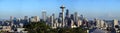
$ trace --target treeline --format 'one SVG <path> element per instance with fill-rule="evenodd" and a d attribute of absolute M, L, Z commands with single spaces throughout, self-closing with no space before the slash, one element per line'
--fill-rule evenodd
<path fill-rule="evenodd" d="M 30 22 L 29 24 L 24 26 L 24 28 L 27 28 L 25 30 L 29 32 L 27 33 L 87 33 L 86 30 L 83 29 L 79 27 L 80 28 L 61 28 L 51 29 L 50 26 L 47 25 L 43 22 Z"/>

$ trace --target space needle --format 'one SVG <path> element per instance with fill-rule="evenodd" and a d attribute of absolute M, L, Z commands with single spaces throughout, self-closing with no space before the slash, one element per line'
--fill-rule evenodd
<path fill-rule="evenodd" d="M 60 8 L 62 11 L 62 24 L 64 28 L 64 12 L 65 6 L 63 4 Z"/>

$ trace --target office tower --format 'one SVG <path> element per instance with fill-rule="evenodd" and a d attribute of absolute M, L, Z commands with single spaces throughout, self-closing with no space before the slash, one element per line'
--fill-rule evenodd
<path fill-rule="evenodd" d="M 66 13 L 66 19 L 69 18 L 69 10 L 67 8 Z"/>
<path fill-rule="evenodd" d="M 24 16 L 24 20 L 28 20 L 28 16 Z"/>
<path fill-rule="evenodd" d="M 80 27 L 82 24 L 82 20 L 78 20 L 77 25 L 77 27 Z"/>
<path fill-rule="evenodd" d="M 53 16 L 50 16 L 50 24 L 53 29 L 54 25 Z"/>
<path fill-rule="evenodd" d="M 116 25 L 119 25 L 118 20 L 116 19 L 113 20 L 114 24 L 114 28 Z"/>
<path fill-rule="evenodd" d="M 104 27 L 104 23 L 106 23 L 102 20 L 100 20 L 100 27 L 103 28 Z"/>
<path fill-rule="evenodd" d="M 50 24 L 51 19 L 50 21 L 50 16 L 47 16 L 46 23 L 46 24 L 50 26 L 51 22 Z"/>
<path fill-rule="evenodd" d="M 56 18 L 55 21 L 53 24 L 53 29 L 58 27 L 58 20 Z"/>
<path fill-rule="evenodd" d="M 58 23 L 62 23 L 62 13 L 59 13 Z"/>
<path fill-rule="evenodd" d="M 62 18 L 62 12 L 59 13 L 59 18 Z"/>
<path fill-rule="evenodd" d="M 76 28 L 77 27 L 74 22 L 75 21 L 71 20 L 71 28 Z"/>
<path fill-rule="evenodd" d="M 13 22 L 14 17 L 12 16 L 10 16 L 10 26 L 13 26 L 14 25 Z"/>
<path fill-rule="evenodd" d="M 96 28 L 97 26 L 99 29 L 100 23 L 101 22 L 97 19 L 95 19 L 96 24 Z"/>
<path fill-rule="evenodd" d="M 10 21 L 13 21 L 14 17 L 12 16 L 10 16 Z"/>
<path fill-rule="evenodd" d="M 66 13 L 65 20 L 64 21 L 65 27 L 67 27 L 70 20 L 69 14 L 69 10 L 67 8 Z"/>
<path fill-rule="evenodd" d="M 72 13 L 70 17 L 73 21 L 74 19 L 74 15 Z"/>
<path fill-rule="evenodd" d="M 83 20 L 84 16 L 82 15 L 80 15 L 80 20 Z"/>
<path fill-rule="evenodd" d="M 83 18 L 82 23 L 83 21 L 82 25 L 87 26 L 88 25 L 88 21 L 87 18 Z"/>
<path fill-rule="evenodd" d="M 74 17 L 74 21 L 77 22 L 78 20 L 78 13 L 76 11 L 74 15 L 76 15 Z"/>
<path fill-rule="evenodd" d="M 69 27 L 73 28 L 74 24 L 74 22 L 75 21 L 71 20 L 71 26 Z"/>
<path fill-rule="evenodd" d="M 52 14 L 53 18 L 53 22 L 55 22 L 55 14 L 54 13 Z"/>
<path fill-rule="evenodd" d="M 62 25 L 64 28 L 64 12 L 65 6 L 63 4 L 60 8 L 62 9 Z"/>
<path fill-rule="evenodd" d="M 44 10 L 42 13 L 42 17 L 43 21 L 46 21 L 46 12 Z"/>
<path fill-rule="evenodd" d="M 36 22 L 40 21 L 40 20 L 39 16 L 37 16 L 33 17 L 35 18 Z"/>
<path fill-rule="evenodd" d="M 16 22 L 19 22 L 23 19 L 20 18 L 15 19 L 18 21 Z"/>
<path fill-rule="evenodd" d="M 29 20 L 28 16 L 24 16 L 24 22 L 29 22 Z"/>
<path fill-rule="evenodd" d="M 104 21 L 102 20 L 96 19 L 96 25 L 97 23 L 96 27 L 101 28 L 105 27 L 104 26 Z"/>
<path fill-rule="evenodd" d="M 30 19 L 30 22 L 35 22 L 34 16 L 33 15 Z"/>
<path fill-rule="evenodd" d="M 32 16 L 30 19 L 31 22 L 36 22 L 40 21 L 39 16 Z"/>

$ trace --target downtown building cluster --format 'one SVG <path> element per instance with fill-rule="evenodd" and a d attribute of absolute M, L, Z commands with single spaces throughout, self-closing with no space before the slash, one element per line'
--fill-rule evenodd
<path fill-rule="evenodd" d="M 29 24 L 31 22 L 36 22 L 34 23 L 41 21 L 43 21 L 47 24 L 45 25 L 49 25 L 52 29 L 61 28 L 76 28 L 81 27 L 83 29 L 88 29 L 88 32 L 91 33 L 95 33 L 95 32 L 100 30 L 100 33 L 102 31 L 106 33 L 107 32 L 108 33 L 115 32 L 119 32 L 120 30 L 119 31 L 120 27 L 118 22 L 120 21 L 116 19 L 112 20 L 104 20 L 95 18 L 94 20 L 89 20 L 82 15 L 79 15 L 78 12 L 76 12 L 72 14 L 69 13 L 69 9 L 64 9 L 67 8 L 63 5 L 60 7 L 61 11 L 59 14 L 59 17 L 55 17 L 55 14 L 53 14 L 50 16 L 45 15 L 48 13 L 44 11 L 42 13 L 42 18 L 41 18 L 38 16 L 31 16 L 33 17 L 24 16 L 24 18 L 15 18 L 14 16 L 10 16 L 10 19 L 8 20 L 4 20 L 0 21 L 0 27 L 1 29 L 0 30 L 4 31 L 13 32 L 21 32 L 26 33 L 28 32 L 23 30 L 26 28 L 23 28 L 23 26 Z"/>

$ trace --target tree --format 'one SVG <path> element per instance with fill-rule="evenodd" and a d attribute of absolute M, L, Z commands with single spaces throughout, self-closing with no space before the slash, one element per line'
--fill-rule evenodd
<path fill-rule="evenodd" d="M 46 25 L 45 22 L 30 22 L 29 24 L 24 26 L 24 29 L 25 27 L 28 32 L 29 33 L 87 33 L 86 30 L 83 29 L 79 27 L 80 28 L 61 28 L 53 29 L 49 27 L 51 26 Z"/>

